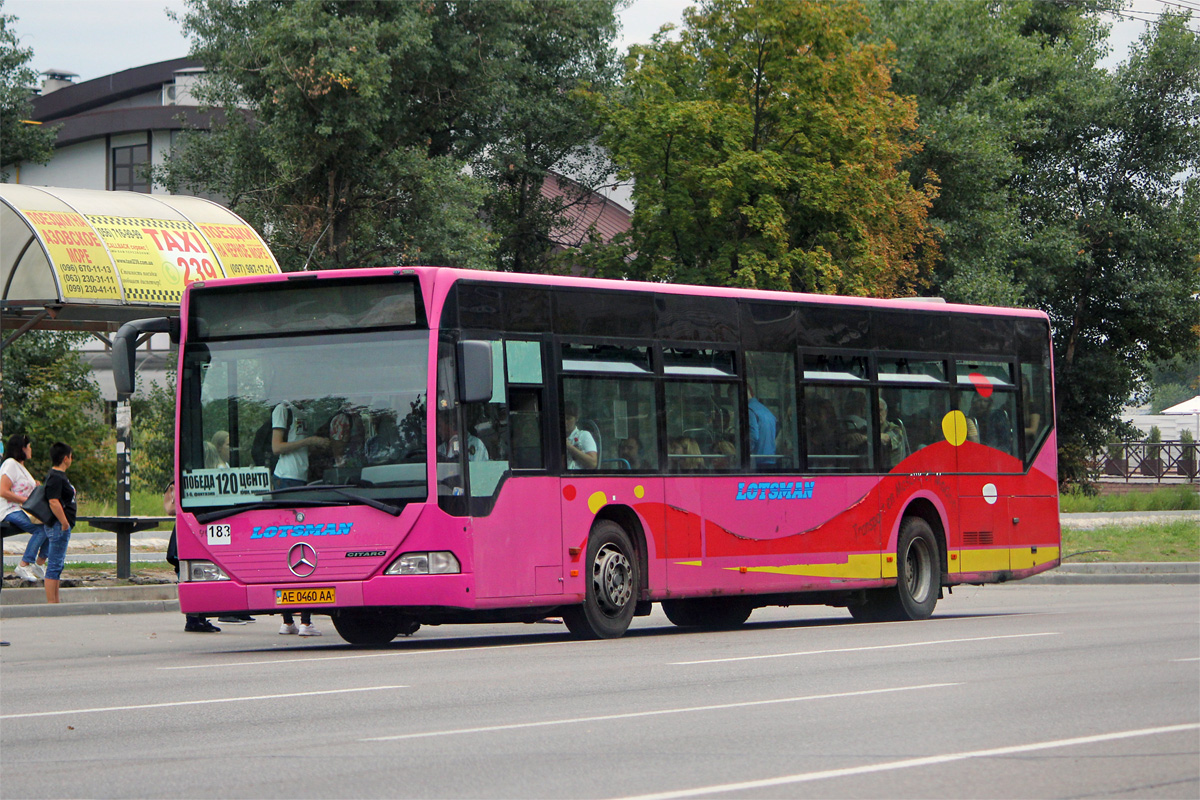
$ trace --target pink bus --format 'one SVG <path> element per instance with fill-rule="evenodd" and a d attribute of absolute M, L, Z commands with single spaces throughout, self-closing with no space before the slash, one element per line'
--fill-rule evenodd
<path fill-rule="evenodd" d="M 181 610 L 211 615 L 305 610 L 330 616 L 339 634 L 351 644 L 378 644 L 427 624 L 563 619 L 572 634 L 593 639 L 618 637 L 657 601 L 675 625 L 702 628 L 737 627 L 759 606 L 817 604 L 845 607 L 856 620 L 927 619 L 945 588 L 1018 579 L 1055 567 L 1060 555 L 1049 323 L 1037 311 L 425 268 L 396 268 L 280 275 L 195 283 L 185 293 L 180 321 L 144 320 L 122 329 L 119 347 L 127 347 L 141 331 L 174 328 L 180 340 L 177 519 Z"/>

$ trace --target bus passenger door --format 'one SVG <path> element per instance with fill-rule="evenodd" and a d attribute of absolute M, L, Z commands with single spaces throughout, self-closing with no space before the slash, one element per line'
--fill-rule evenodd
<path fill-rule="evenodd" d="M 559 480 L 546 474 L 545 425 L 541 346 L 537 341 L 493 340 L 492 345 L 493 382 L 490 402 L 464 405 L 459 445 L 463 448 L 469 479 L 478 596 L 483 598 L 516 597 L 563 594 L 562 569 L 563 546 Z"/>

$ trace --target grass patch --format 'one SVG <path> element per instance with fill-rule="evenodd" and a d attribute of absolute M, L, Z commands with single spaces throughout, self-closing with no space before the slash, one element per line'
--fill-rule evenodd
<path fill-rule="evenodd" d="M 161 493 L 139 492 L 135 491 L 131 495 L 131 515 L 136 516 L 163 516 L 168 514 L 163 509 Z M 89 499 L 84 499 L 79 504 L 78 513 L 79 517 L 98 516 L 117 516 L 116 502 L 93 501 Z M 76 527 L 72 529 L 72 533 L 109 533 L 93 527 L 84 522 L 79 522 Z M 167 522 L 160 525 L 159 530 L 169 534 L 173 524 Z"/>
<path fill-rule="evenodd" d="M 1089 496 L 1079 492 L 1068 492 L 1060 495 L 1060 511 L 1064 513 L 1089 513 L 1184 510 L 1200 509 L 1200 495 L 1193 486 L 1177 485 L 1159 488 L 1149 492 L 1136 491 L 1120 494 Z"/>
<path fill-rule="evenodd" d="M 1106 550 L 1111 552 L 1090 553 L 1068 559 L 1066 563 L 1112 562 L 1179 562 L 1200 561 L 1200 532 L 1193 520 L 1179 520 L 1170 522 L 1130 526 L 1106 526 L 1085 530 L 1064 528 L 1062 532 L 1062 552 L 1064 556 L 1094 550 Z"/>

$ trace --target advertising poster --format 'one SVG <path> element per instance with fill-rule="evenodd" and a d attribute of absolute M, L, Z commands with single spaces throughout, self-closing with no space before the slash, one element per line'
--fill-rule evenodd
<path fill-rule="evenodd" d="M 122 293 L 109 255 L 97 234 L 82 215 L 74 212 L 29 210 L 21 209 L 22 213 L 44 245 L 54 267 L 64 299 L 83 301 L 121 299 Z"/>
<path fill-rule="evenodd" d="M 107 246 L 121 278 L 126 300 L 130 302 L 179 303 L 185 286 L 193 281 L 223 277 L 210 249 L 197 227 L 189 221 L 98 215 L 88 215 L 87 219 Z"/>
<path fill-rule="evenodd" d="M 280 272 L 273 256 L 254 230 L 245 225 L 206 223 L 201 222 L 199 227 L 224 268 L 226 277 L 241 277 L 262 274 L 275 274 Z"/>

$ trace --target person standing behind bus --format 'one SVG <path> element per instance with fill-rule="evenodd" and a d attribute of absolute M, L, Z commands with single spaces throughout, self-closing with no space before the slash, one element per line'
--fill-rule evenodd
<path fill-rule="evenodd" d="M 272 452 L 279 457 L 274 469 L 276 488 L 286 488 L 306 485 L 308 483 L 309 447 L 329 447 L 329 440 L 323 437 L 307 435 L 307 423 L 304 415 L 300 409 L 295 409 L 290 403 L 281 403 L 274 408 L 272 415 Z"/>
<path fill-rule="evenodd" d="M 44 578 L 48 545 L 43 524 L 32 519 L 21 507 L 38 484 L 23 463 L 32 456 L 32 445 L 29 436 L 16 434 L 9 438 L 5 452 L 5 459 L 0 468 L 0 519 L 31 535 L 22 559 L 14 571 L 18 577 L 31 582 Z"/>
<path fill-rule="evenodd" d="M 55 519 L 45 526 L 49 545 L 49 552 L 44 583 L 47 603 L 60 603 L 59 586 L 71 530 L 76 520 L 76 491 L 65 474 L 73 462 L 73 452 L 71 446 L 56 441 L 50 448 L 52 467 L 45 480 L 45 496 Z"/>

